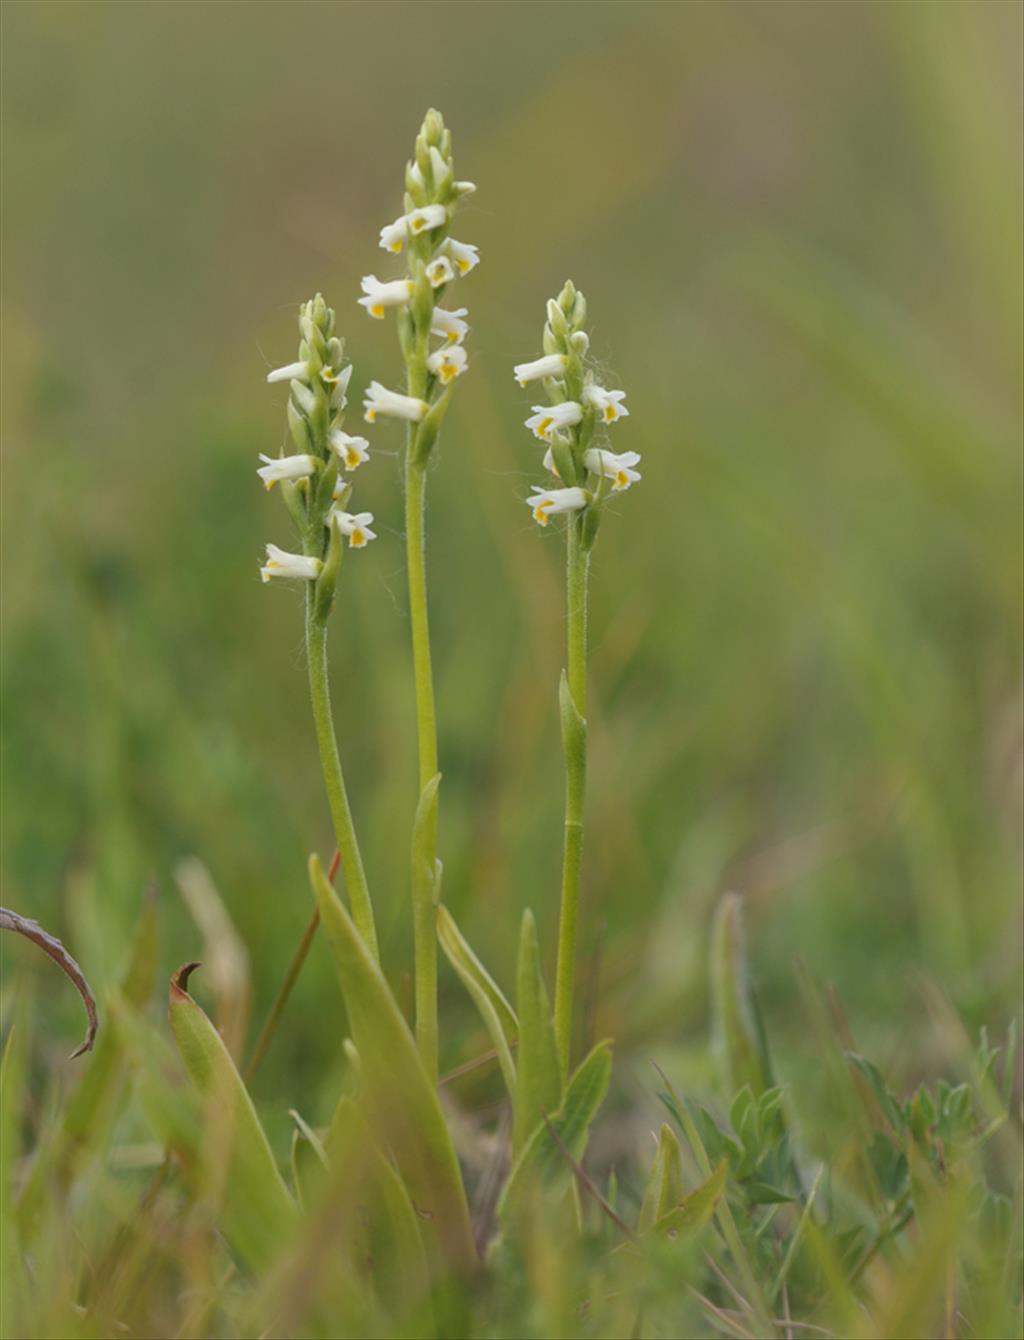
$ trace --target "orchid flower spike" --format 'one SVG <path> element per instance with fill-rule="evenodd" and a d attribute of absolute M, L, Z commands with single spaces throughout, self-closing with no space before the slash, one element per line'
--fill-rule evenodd
<path fill-rule="evenodd" d="M 317 582 L 314 611 L 318 620 L 326 619 L 332 605 L 341 549 L 338 533 L 347 535 L 351 546 L 360 548 L 372 537 L 370 513 L 354 514 L 349 530 L 329 529 L 332 517 L 347 505 L 353 488 L 349 479 L 338 471 L 352 472 L 369 459 L 367 438 L 347 434 L 343 427 L 347 393 L 353 366 L 345 361 L 343 341 L 335 334 L 336 315 L 319 294 L 299 309 L 299 360 L 271 374 L 271 380 L 289 380 L 288 425 L 298 453 L 274 458 L 263 454 L 258 474 L 268 489 L 279 481 L 316 480 L 315 485 L 284 489 L 287 508 L 302 537 L 302 553 L 293 553 L 268 543 L 260 575 L 265 583 L 277 577 Z M 385 288 L 370 277 L 364 284 L 370 303 Z M 385 290 L 386 301 L 392 301 L 391 290 Z"/>
<path fill-rule="evenodd" d="M 514 366 L 513 373 L 521 386 L 543 381 L 551 405 L 534 405 L 526 425 L 538 439 L 548 444 L 542 464 L 565 487 L 537 494 L 531 501 L 536 519 L 542 524 L 559 511 L 583 510 L 585 514 L 574 534 L 587 550 L 593 546 L 605 500 L 611 492 L 623 492 L 640 479 L 638 452 L 615 453 L 592 444 L 595 431 L 628 416 L 624 390 L 608 390 L 597 382 L 586 325 L 587 307 L 585 299 L 570 281 L 565 284 L 559 296 L 547 302 L 541 357 Z"/>
<path fill-rule="evenodd" d="M 366 422 L 373 423 L 380 416 L 399 418 L 418 424 L 435 406 L 439 408 L 429 431 L 410 437 L 410 450 L 423 466 L 436 441 L 450 386 L 468 369 L 468 359 L 462 345 L 469 330 L 466 308 L 450 309 L 439 306 L 443 292 L 455 279 L 470 272 L 479 262 L 478 247 L 448 235 L 462 200 L 475 189 L 472 183 L 455 179 L 451 134 L 438 110 L 428 110 L 415 141 L 414 153 L 405 170 L 404 212 L 380 230 L 380 247 L 395 255 L 405 253 L 405 273 L 401 278 L 383 279 L 371 274 L 363 278 L 360 303 L 372 317 L 382 318 L 388 307 L 396 307 L 400 345 L 407 372 L 406 394 L 390 391 L 375 381 L 367 391 L 364 404 Z"/>

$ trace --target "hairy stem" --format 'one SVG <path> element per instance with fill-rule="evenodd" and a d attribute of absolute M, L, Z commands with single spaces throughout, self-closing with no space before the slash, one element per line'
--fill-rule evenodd
<path fill-rule="evenodd" d="M 555 990 L 554 1023 L 556 1043 L 563 1079 L 568 1075 L 571 1061 L 573 1002 L 583 840 L 583 825 L 586 779 L 586 736 L 584 732 L 573 742 L 563 729 L 566 778 L 565 822 L 560 913 Z M 580 718 L 585 722 L 586 706 L 587 603 L 590 554 L 583 541 L 582 516 L 571 515 L 567 527 L 567 681 L 573 703 Z"/>
<path fill-rule="evenodd" d="M 306 616 L 306 645 L 311 701 L 324 780 L 341 868 L 354 921 L 376 960 L 380 961 L 372 905 L 345 786 L 333 722 L 328 683 L 326 618 L 317 615 L 314 584 L 307 585 Z"/>

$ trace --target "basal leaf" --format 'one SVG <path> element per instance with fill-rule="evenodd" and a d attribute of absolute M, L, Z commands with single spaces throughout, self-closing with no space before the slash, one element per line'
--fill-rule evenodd
<path fill-rule="evenodd" d="M 612 1046 L 608 1039 L 595 1046 L 570 1079 L 562 1107 L 550 1119 L 544 1114 L 517 1158 L 499 1203 L 499 1214 L 503 1215 L 514 1209 L 529 1186 L 549 1186 L 570 1174 L 562 1147 L 576 1160 L 581 1159 L 586 1147 L 590 1126 L 606 1095 L 611 1076 Z"/>
<path fill-rule="evenodd" d="M 310 878 L 347 1007 L 351 1032 L 361 1060 L 361 1092 L 368 1122 L 376 1137 L 391 1153 L 418 1216 L 430 1229 L 434 1244 L 452 1269 L 469 1273 L 476 1259 L 464 1189 L 458 1164 L 434 1086 L 429 1082 L 412 1035 L 377 964 L 371 957 L 350 916 L 325 877 L 317 856 L 310 857 Z"/>
<path fill-rule="evenodd" d="M 724 1159 L 719 1162 L 710 1175 L 701 1185 L 684 1197 L 679 1204 L 658 1218 L 654 1229 L 659 1234 L 672 1237 L 698 1230 L 708 1223 L 715 1211 L 724 1193 L 728 1166 Z"/>
<path fill-rule="evenodd" d="M 170 1027 L 189 1076 L 203 1099 L 206 1122 L 204 1133 L 203 1193 L 220 1202 L 223 1233 L 241 1256 L 253 1269 L 268 1265 L 295 1221 L 296 1207 L 283 1181 L 250 1098 L 220 1035 L 202 1009 L 187 992 L 187 980 L 198 964 L 185 964 L 171 979 L 169 1006 Z"/>
<path fill-rule="evenodd" d="M 647 1232 L 667 1213 L 681 1202 L 683 1196 L 680 1146 L 673 1130 L 667 1124 L 663 1124 L 659 1133 L 657 1152 L 648 1179 L 641 1207 L 638 1224 L 638 1231 L 641 1235 Z"/>

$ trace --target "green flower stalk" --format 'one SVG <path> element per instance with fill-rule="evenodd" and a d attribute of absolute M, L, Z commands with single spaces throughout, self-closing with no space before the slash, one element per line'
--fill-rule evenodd
<path fill-rule="evenodd" d="M 301 552 L 288 552 L 268 543 L 261 575 L 264 582 L 281 579 L 303 581 L 306 588 L 305 637 L 312 709 L 323 774 L 339 858 L 355 924 L 375 957 L 378 952 L 373 910 L 342 771 L 331 709 L 327 657 L 327 626 L 346 538 L 350 548 L 361 549 L 374 537 L 371 512 L 351 513 L 346 509 L 352 488 L 346 477 L 368 459 L 367 439 L 346 434 L 342 427 L 352 366 L 345 363 L 343 341 L 335 335 L 335 314 L 320 294 L 300 308 L 298 360 L 268 373 L 268 383 L 286 381 L 291 385 L 286 417 L 297 454 L 261 458 L 263 465 L 257 472 L 268 490 L 278 485 L 299 536 Z"/>
<path fill-rule="evenodd" d="M 557 300 L 549 300 L 543 336 L 543 357 L 516 366 L 513 373 L 521 386 L 542 381 L 550 405 L 535 405 L 526 425 L 548 447 L 542 464 L 561 484 L 551 490 L 536 486 L 528 501 L 536 521 L 546 527 L 552 516 L 564 514 L 567 549 L 567 661 L 560 685 L 560 710 L 566 774 L 565 827 L 554 1013 L 556 1043 L 563 1079 L 569 1074 L 572 1046 L 573 1002 L 582 859 L 587 747 L 586 678 L 588 586 L 590 558 L 604 506 L 612 493 L 625 491 L 638 479 L 639 452 L 615 453 L 602 444 L 601 432 L 628 415 L 622 390 L 607 390 L 597 381 L 589 357 L 585 299 L 568 280 Z"/>
<path fill-rule="evenodd" d="M 453 309 L 440 305 L 452 283 L 478 264 L 477 247 L 451 238 L 450 226 L 461 199 L 476 189 L 471 182 L 455 180 L 450 135 L 439 112 L 430 109 L 416 139 L 414 157 L 405 170 L 404 214 L 380 231 L 380 246 L 391 254 L 406 254 L 406 275 L 385 281 L 372 274 L 363 278 L 361 304 L 372 318 L 383 319 L 389 307 L 397 310 L 399 340 L 407 374 L 404 394 L 371 381 L 364 404 L 366 421 L 372 423 L 381 415 L 406 421 L 405 480 L 405 522 L 413 668 L 417 719 L 420 800 L 414 829 L 412 883 L 415 963 L 416 1038 L 427 1073 L 437 1079 L 436 909 L 440 899 L 440 864 L 437 858 L 437 800 L 438 748 L 429 630 L 425 556 L 425 511 L 426 471 L 447 408 L 453 383 L 467 369 L 465 308 Z"/>

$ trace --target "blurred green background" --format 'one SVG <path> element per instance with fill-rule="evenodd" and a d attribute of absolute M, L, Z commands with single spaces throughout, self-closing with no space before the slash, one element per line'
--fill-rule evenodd
<path fill-rule="evenodd" d="M 202 949 L 172 873 L 186 855 L 204 860 L 249 950 L 257 1014 L 266 1009 L 309 912 L 304 856 L 331 848 L 302 668 L 300 593 L 258 582 L 262 544 L 291 540 L 281 501 L 258 488 L 256 455 L 283 442 L 285 393 L 263 374 L 295 356 L 297 303 L 320 288 L 336 308 L 356 366 L 350 429 L 369 378 L 400 385 L 395 330 L 356 307 L 360 275 L 393 273 L 376 231 L 400 211 L 402 168 L 425 108 L 440 106 L 454 134 L 458 173 L 479 185 L 457 228 L 483 259 L 455 296 L 471 308 L 470 373 L 459 385 L 430 487 L 431 602 L 442 739 L 444 895 L 485 960 L 508 983 L 520 909 L 532 904 L 553 954 L 562 813 L 556 687 L 562 656 L 561 537 L 535 529 L 521 500 L 542 474 L 511 364 L 538 355 L 544 302 L 570 275 L 589 297 L 595 349 L 632 410 L 613 445 L 643 452 L 644 481 L 605 518 L 593 579 L 592 747 L 583 970 L 591 1028 L 620 1038 L 620 1080 L 649 1088 L 648 1054 L 702 1057 L 707 1013 L 705 931 L 714 896 L 729 888 L 746 895 L 753 966 L 774 1043 L 798 1062 L 806 1026 L 792 963 L 837 984 L 865 1050 L 907 1075 L 942 1064 L 945 996 L 969 1028 L 1005 1022 L 1020 989 L 1021 625 L 1021 8 L 1018 4 L 465 3 L 8 3 L 3 6 L 4 902 L 60 931 L 99 984 L 112 980 L 147 877 L 158 880 L 166 971 Z M 379 424 L 357 491 L 381 538 L 346 567 L 331 639 L 337 722 L 393 981 L 410 965 L 406 860 L 416 788 L 396 426 Z M 344 1029 L 327 955 L 317 946 L 259 1084 L 267 1101 L 322 1072 Z M 28 946 L 3 944 L 4 960 L 38 976 L 56 1050 L 78 1035 L 77 1003 Z M 483 1046 L 467 1001 L 442 970 L 448 1065 Z"/>

